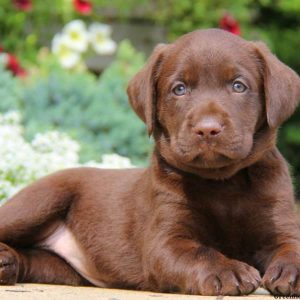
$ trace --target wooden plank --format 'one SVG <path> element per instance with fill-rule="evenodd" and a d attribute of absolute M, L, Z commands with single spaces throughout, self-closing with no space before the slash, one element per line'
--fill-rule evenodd
<path fill-rule="evenodd" d="M 259 289 L 252 295 L 238 297 L 218 296 L 202 296 L 184 295 L 135 291 L 128 290 L 106 289 L 90 287 L 76 287 L 52 285 L 28 284 L 19 284 L 14 286 L 0 286 L 0 299 L 3 300 L 68 300 L 135 300 L 213 300 L 227 300 L 234 299 L 261 300 L 274 299 L 274 297 L 270 296 L 264 289 Z"/>

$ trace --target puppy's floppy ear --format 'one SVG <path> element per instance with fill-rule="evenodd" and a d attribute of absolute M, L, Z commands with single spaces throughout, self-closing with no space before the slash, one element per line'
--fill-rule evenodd
<path fill-rule="evenodd" d="M 267 121 L 270 128 L 276 128 L 286 120 L 295 111 L 300 95 L 300 77 L 290 68 L 277 59 L 275 55 L 274 56 L 263 42 L 254 42 L 253 44 L 262 62 L 266 107 Z"/>
<path fill-rule="evenodd" d="M 152 134 L 155 118 L 156 86 L 156 79 L 158 75 L 159 71 L 159 67 L 162 60 L 163 54 L 168 45 L 162 44 L 158 44 L 154 50 L 147 63 L 130 81 L 127 89 L 127 93 L 129 97 L 129 101 L 132 107 L 138 116 L 146 123 L 149 136 Z"/>

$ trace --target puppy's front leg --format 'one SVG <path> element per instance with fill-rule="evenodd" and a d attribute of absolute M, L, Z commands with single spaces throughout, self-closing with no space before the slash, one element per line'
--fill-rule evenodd
<path fill-rule="evenodd" d="M 281 156 L 279 152 L 274 152 L 267 156 L 265 160 L 261 162 L 260 168 L 253 172 L 253 186 L 256 185 L 263 193 L 264 199 L 262 199 L 266 209 L 265 214 L 268 218 L 269 222 L 262 226 L 262 231 L 266 237 L 261 250 L 257 252 L 256 257 L 257 262 L 260 266 L 261 270 L 264 274 L 262 281 L 265 288 L 275 295 L 279 295 L 290 296 L 295 295 L 300 296 L 300 227 L 295 212 L 294 195 L 293 188 L 287 165 Z"/>
<path fill-rule="evenodd" d="M 208 295 L 239 295 L 248 294 L 254 291 L 260 285 L 260 274 L 256 269 L 245 263 L 225 257 L 223 254 L 211 248 L 202 245 L 191 238 L 188 238 L 186 232 L 177 230 L 178 224 L 175 219 L 173 224 L 160 223 L 160 226 L 148 232 L 147 245 L 147 251 L 145 251 L 144 264 L 149 286 L 147 288 L 170 291 L 174 289 L 184 293 Z M 160 220 L 156 220 L 154 223 L 158 224 Z"/>
<path fill-rule="evenodd" d="M 267 289 L 274 295 L 295 296 L 300 296 L 300 227 L 294 214 L 292 208 L 291 201 L 287 201 L 283 205 L 282 201 L 280 206 L 275 207 L 273 213 L 274 229 L 275 238 L 269 239 L 275 241 L 268 244 L 264 250 L 260 253 L 261 261 L 265 261 L 263 265 L 266 271 L 263 277 L 263 286 Z"/>
<path fill-rule="evenodd" d="M 267 270 L 263 277 L 263 283 L 264 287 L 270 291 L 273 295 L 296 296 L 300 296 L 300 244 L 291 243 L 287 243 L 281 245 L 277 250 L 273 252 L 270 262 L 267 267 Z"/>

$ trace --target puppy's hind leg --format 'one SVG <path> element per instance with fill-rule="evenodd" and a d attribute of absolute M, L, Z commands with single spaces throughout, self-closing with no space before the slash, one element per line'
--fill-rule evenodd
<path fill-rule="evenodd" d="M 29 249 L 15 250 L 0 242 L 0 285 L 12 285 L 17 282 L 24 283 L 45 283 L 71 285 L 92 285 L 82 277 L 65 261 L 54 253 L 41 249 Z"/>
<path fill-rule="evenodd" d="M 18 278 L 19 270 L 19 261 L 17 252 L 3 243 L 0 243 L 0 285 L 11 285 L 16 283 Z"/>
<path fill-rule="evenodd" d="M 70 169 L 64 171 L 58 172 L 43 178 L 22 190 L 4 204 L 0 209 L 0 241 L 9 245 L 17 248 L 25 246 L 29 247 L 39 241 L 45 233 L 43 231 L 58 220 L 63 220 L 66 216 L 71 205 L 78 195 L 77 193 L 79 185 L 75 170 Z"/>

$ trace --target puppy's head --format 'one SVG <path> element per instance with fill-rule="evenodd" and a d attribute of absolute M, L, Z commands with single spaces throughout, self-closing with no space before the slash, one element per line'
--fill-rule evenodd
<path fill-rule="evenodd" d="M 240 169 L 253 163 L 266 151 L 274 146 L 277 127 L 292 114 L 296 107 L 300 92 L 300 80 L 297 74 L 277 59 L 263 43 L 248 42 L 241 38 L 221 30 L 210 29 L 196 31 L 181 37 L 173 44 L 157 46 L 145 67 L 130 81 L 128 89 L 129 100 L 133 108 L 147 126 L 149 134 L 153 133 L 159 153 L 168 163 L 182 170 L 194 173 L 206 178 L 222 179 L 230 177 Z"/>

